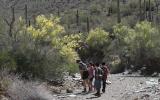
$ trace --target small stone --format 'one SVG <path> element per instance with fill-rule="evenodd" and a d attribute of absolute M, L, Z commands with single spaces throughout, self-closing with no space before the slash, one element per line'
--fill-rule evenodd
<path fill-rule="evenodd" d="M 71 89 L 66 89 L 66 92 L 69 93 L 73 93 L 73 90 Z"/>
<path fill-rule="evenodd" d="M 70 97 L 76 97 L 76 95 L 72 94 L 70 95 L 68 96 Z"/>
<path fill-rule="evenodd" d="M 136 100 L 138 100 L 138 98 L 133 99 Z"/>

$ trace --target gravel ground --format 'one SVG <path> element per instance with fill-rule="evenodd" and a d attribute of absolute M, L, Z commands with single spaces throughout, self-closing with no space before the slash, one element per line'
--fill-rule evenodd
<path fill-rule="evenodd" d="M 147 84 L 147 81 L 151 80 L 151 81 L 159 79 L 157 78 L 159 77 L 152 78 L 154 77 L 144 77 L 136 76 L 138 77 L 132 76 L 124 76 L 120 74 L 118 76 L 118 74 L 116 75 L 111 75 L 109 78 L 109 80 L 113 83 L 109 85 L 107 85 L 106 89 L 106 93 L 104 93 L 98 98 L 93 95 L 95 93 L 81 93 L 82 90 L 77 90 L 72 94 L 66 94 L 58 96 L 58 98 L 56 95 L 56 100 L 160 100 L 160 89 L 158 84 L 154 85 L 153 86 L 151 82 Z"/>

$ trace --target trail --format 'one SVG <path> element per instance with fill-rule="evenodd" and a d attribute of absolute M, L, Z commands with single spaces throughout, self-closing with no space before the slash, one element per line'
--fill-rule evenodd
<path fill-rule="evenodd" d="M 160 90 L 159 85 L 150 85 L 146 84 L 147 81 L 152 80 L 157 80 L 157 78 L 147 77 L 140 77 L 126 76 L 120 75 L 116 74 L 118 75 L 111 75 L 109 78 L 109 80 L 113 83 L 109 85 L 107 85 L 106 89 L 106 93 L 102 93 L 101 97 L 98 98 L 93 95 L 95 93 L 81 93 L 82 90 L 78 90 L 73 93 L 74 94 L 70 94 L 66 97 L 64 96 L 60 96 L 55 99 L 58 100 L 160 100 Z"/>

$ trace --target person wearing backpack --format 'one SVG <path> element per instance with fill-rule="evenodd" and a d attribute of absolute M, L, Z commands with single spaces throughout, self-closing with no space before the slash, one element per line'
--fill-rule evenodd
<path fill-rule="evenodd" d="M 100 97 L 101 96 L 100 91 L 101 87 L 102 77 L 103 72 L 100 66 L 99 67 L 99 63 L 96 63 L 95 72 L 95 85 L 94 83 L 97 93 L 94 95 Z"/>
<path fill-rule="evenodd" d="M 89 92 L 91 92 L 93 90 L 94 86 L 92 84 L 94 76 L 94 64 L 90 62 L 88 67 L 89 77 Z"/>
<path fill-rule="evenodd" d="M 80 60 L 77 60 L 78 65 L 79 63 L 79 68 L 81 76 L 81 77 L 83 81 L 84 90 L 81 92 L 86 92 L 87 91 L 86 87 L 87 89 L 87 84 L 89 88 L 89 82 L 88 77 L 89 79 L 89 74 L 88 70 L 87 65 Z"/>
<path fill-rule="evenodd" d="M 103 85 L 102 92 L 105 93 L 106 83 L 107 78 L 109 73 L 110 73 L 108 67 L 105 63 L 102 63 L 102 71 L 103 69 L 102 81 Z"/>

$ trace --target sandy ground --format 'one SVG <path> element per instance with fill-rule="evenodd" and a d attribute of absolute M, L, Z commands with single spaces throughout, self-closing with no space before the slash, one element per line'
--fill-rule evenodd
<path fill-rule="evenodd" d="M 159 91 L 154 90 L 153 92 L 153 87 L 146 84 L 146 81 L 153 79 L 157 80 L 158 77 L 154 78 L 148 77 L 135 77 L 131 76 L 115 75 L 111 75 L 109 78 L 109 80 L 113 83 L 109 85 L 107 85 L 106 89 L 106 93 L 102 93 L 101 97 L 98 97 L 98 98 L 93 95 L 95 92 L 91 93 L 81 93 L 82 90 L 78 90 L 74 91 L 74 93 L 67 97 L 66 97 L 62 95 L 56 98 L 56 100 L 160 100 L 160 91 Z M 149 89 L 150 87 L 150 91 L 144 90 L 148 88 Z M 155 88 L 157 88 L 160 86 L 156 85 L 159 86 Z M 160 90 L 160 87 L 159 89 L 156 90 Z M 72 96 L 74 97 L 69 97 Z M 154 94 L 154 98 L 153 96 Z"/>

